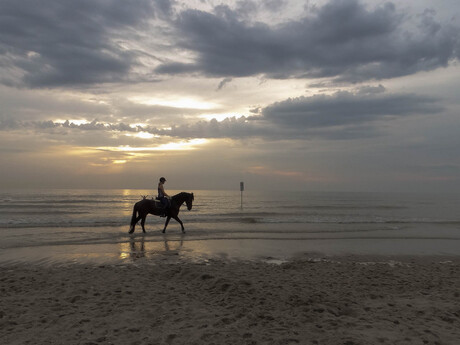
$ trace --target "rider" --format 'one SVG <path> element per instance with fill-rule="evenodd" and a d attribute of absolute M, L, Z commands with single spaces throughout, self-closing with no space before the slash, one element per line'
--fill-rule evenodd
<path fill-rule="evenodd" d="M 163 207 L 163 212 L 161 216 L 164 217 L 166 216 L 166 211 L 169 205 L 169 201 L 170 197 L 165 191 L 164 188 L 164 184 L 166 181 L 167 180 L 163 177 L 161 177 L 158 184 L 158 194 L 157 199 L 160 200 Z"/>

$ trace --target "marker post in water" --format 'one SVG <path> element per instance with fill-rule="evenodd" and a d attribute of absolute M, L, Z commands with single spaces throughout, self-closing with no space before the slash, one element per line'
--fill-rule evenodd
<path fill-rule="evenodd" d="M 244 186 L 244 182 L 240 182 L 241 199 L 241 209 L 243 209 L 243 196 Z"/>

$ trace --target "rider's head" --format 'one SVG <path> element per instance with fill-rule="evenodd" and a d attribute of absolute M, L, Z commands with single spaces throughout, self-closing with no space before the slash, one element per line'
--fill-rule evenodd
<path fill-rule="evenodd" d="M 166 179 L 163 177 L 161 177 L 160 180 L 160 182 L 164 183 L 165 181 L 166 183 Z"/>

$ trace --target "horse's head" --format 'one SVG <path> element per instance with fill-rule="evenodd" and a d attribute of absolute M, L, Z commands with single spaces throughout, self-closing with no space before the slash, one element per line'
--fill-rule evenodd
<path fill-rule="evenodd" d="M 194 199 L 194 194 L 192 193 L 191 192 L 186 200 L 187 209 L 190 210 L 192 209 L 192 203 Z"/>

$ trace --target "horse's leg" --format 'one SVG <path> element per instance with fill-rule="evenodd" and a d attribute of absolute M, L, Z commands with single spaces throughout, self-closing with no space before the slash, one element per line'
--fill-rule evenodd
<path fill-rule="evenodd" d="M 165 233 L 165 231 L 168 225 L 171 218 L 171 216 L 167 216 L 167 219 L 166 219 L 164 228 L 162 232 L 163 233 Z"/>
<path fill-rule="evenodd" d="M 135 226 L 139 220 L 140 220 L 142 216 L 140 215 L 136 218 L 135 218 L 131 226 L 131 228 L 129 232 L 131 235 L 134 232 L 135 228 Z"/>
<path fill-rule="evenodd" d="M 135 221 L 137 213 L 136 204 L 133 208 L 132 218 L 131 219 L 129 231 L 130 234 L 134 232 L 135 225 Z"/>
<path fill-rule="evenodd" d="M 180 226 L 181 224 L 182 233 L 185 233 L 185 231 L 183 223 L 179 218 L 177 215 L 176 216 L 172 216 L 178 223 L 179 221 Z"/>
<path fill-rule="evenodd" d="M 131 224 L 133 225 L 130 225 L 129 234 L 132 234 L 134 232 L 135 228 L 135 224 Z"/>
<path fill-rule="evenodd" d="M 146 233 L 144 225 L 145 225 L 146 218 L 147 214 L 146 214 L 142 216 L 141 226 L 142 226 L 143 233 Z"/>

